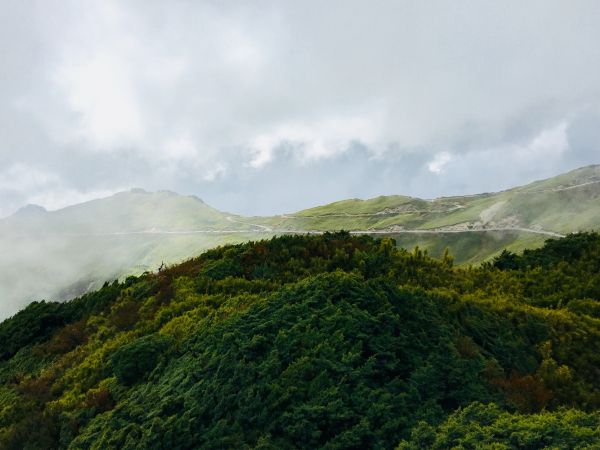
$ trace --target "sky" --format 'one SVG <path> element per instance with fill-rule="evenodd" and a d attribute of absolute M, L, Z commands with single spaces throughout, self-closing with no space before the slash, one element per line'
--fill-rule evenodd
<path fill-rule="evenodd" d="M 0 218 L 31 202 L 54 209 L 136 187 L 196 195 L 220 210 L 250 215 L 285 213 L 345 198 L 367 198 L 387 194 L 403 194 L 425 198 L 501 190 L 600 161 L 600 1 L 387 1 L 383 0 L 269 1 L 140 1 L 0 0 Z"/>

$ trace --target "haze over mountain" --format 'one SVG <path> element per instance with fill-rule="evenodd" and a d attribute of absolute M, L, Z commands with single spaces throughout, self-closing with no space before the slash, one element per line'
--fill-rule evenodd
<path fill-rule="evenodd" d="M 600 221 L 600 166 L 588 166 L 559 176 L 501 192 L 426 200 L 402 196 L 387 196 L 366 200 L 350 199 L 289 214 L 267 217 L 246 217 L 222 212 L 206 204 L 200 198 L 163 191 L 152 193 L 137 189 L 54 211 L 47 211 L 38 206 L 28 205 L 13 215 L 0 221 L 0 247 L 5 249 L 0 255 L 0 317 L 11 315 L 28 302 L 42 298 L 64 300 L 100 286 L 106 281 L 157 269 L 163 264 L 171 264 L 196 255 L 206 249 L 223 243 L 240 242 L 289 233 L 314 233 L 344 229 L 356 233 L 384 234 L 395 238 L 399 246 L 410 248 L 418 245 L 438 257 L 448 247 L 458 264 L 477 263 L 492 257 L 505 248 L 515 250 L 542 245 L 545 239 L 576 231 L 595 229 Z"/>

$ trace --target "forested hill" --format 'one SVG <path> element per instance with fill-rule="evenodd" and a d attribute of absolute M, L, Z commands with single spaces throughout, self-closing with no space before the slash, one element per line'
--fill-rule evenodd
<path fill-rule="evenodd" d="M 213 249 L 196 258 L 164 270 L 104 285 L 100 290 L 65 303 L 35 302 L 0 325 L 0 449 L 194 449 L 266 449 L 307 448 L 347 449 L 548 448 L 557 449 L 598 448 L 600 434 L 600 235 L 588 233 L 548 241 L 543 248 L 521 254 L 506 252 L 492 262 L 476 268 L 455 268 L 450 255 L 434 260 L 418 249 L 410 252 L 397 248 L 392 240 L 330 232 L 320 236 L 288 236 Z"/>

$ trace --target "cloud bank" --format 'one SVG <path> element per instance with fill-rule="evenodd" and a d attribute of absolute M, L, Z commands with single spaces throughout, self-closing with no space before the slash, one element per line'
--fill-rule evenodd
<path fill-rule="evenodd" d="M 67 1 L 7 1 L 0 19 L 0 206 L 0 217 L 27 203 L 38 203 L 52 209 L 136 186 L 195 194 L 221 209 L 248 214 L 287 212 L 347 197 L 399 194 L 427 197 L 497 190 L 600 161 L 600 30 L 600 4 L 594 1 L 468 2 L 341 1 L 321 2 L 263 1 L 249 2 Z"/>

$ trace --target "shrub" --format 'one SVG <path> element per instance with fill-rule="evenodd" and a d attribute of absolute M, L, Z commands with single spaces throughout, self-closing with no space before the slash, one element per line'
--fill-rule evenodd
<path fill-rule="evenodd" d="M 111 359 L 111 364 L 114 374 L 120 382 L 126 385 L 131 385 L 140 380 L 150 373 L 157 365 L 161 357 L 169 345 L 169 341 L 166 337 L 156 334 L 152 334 L 138 339 L 119 348 L 113 355 Z"/>

